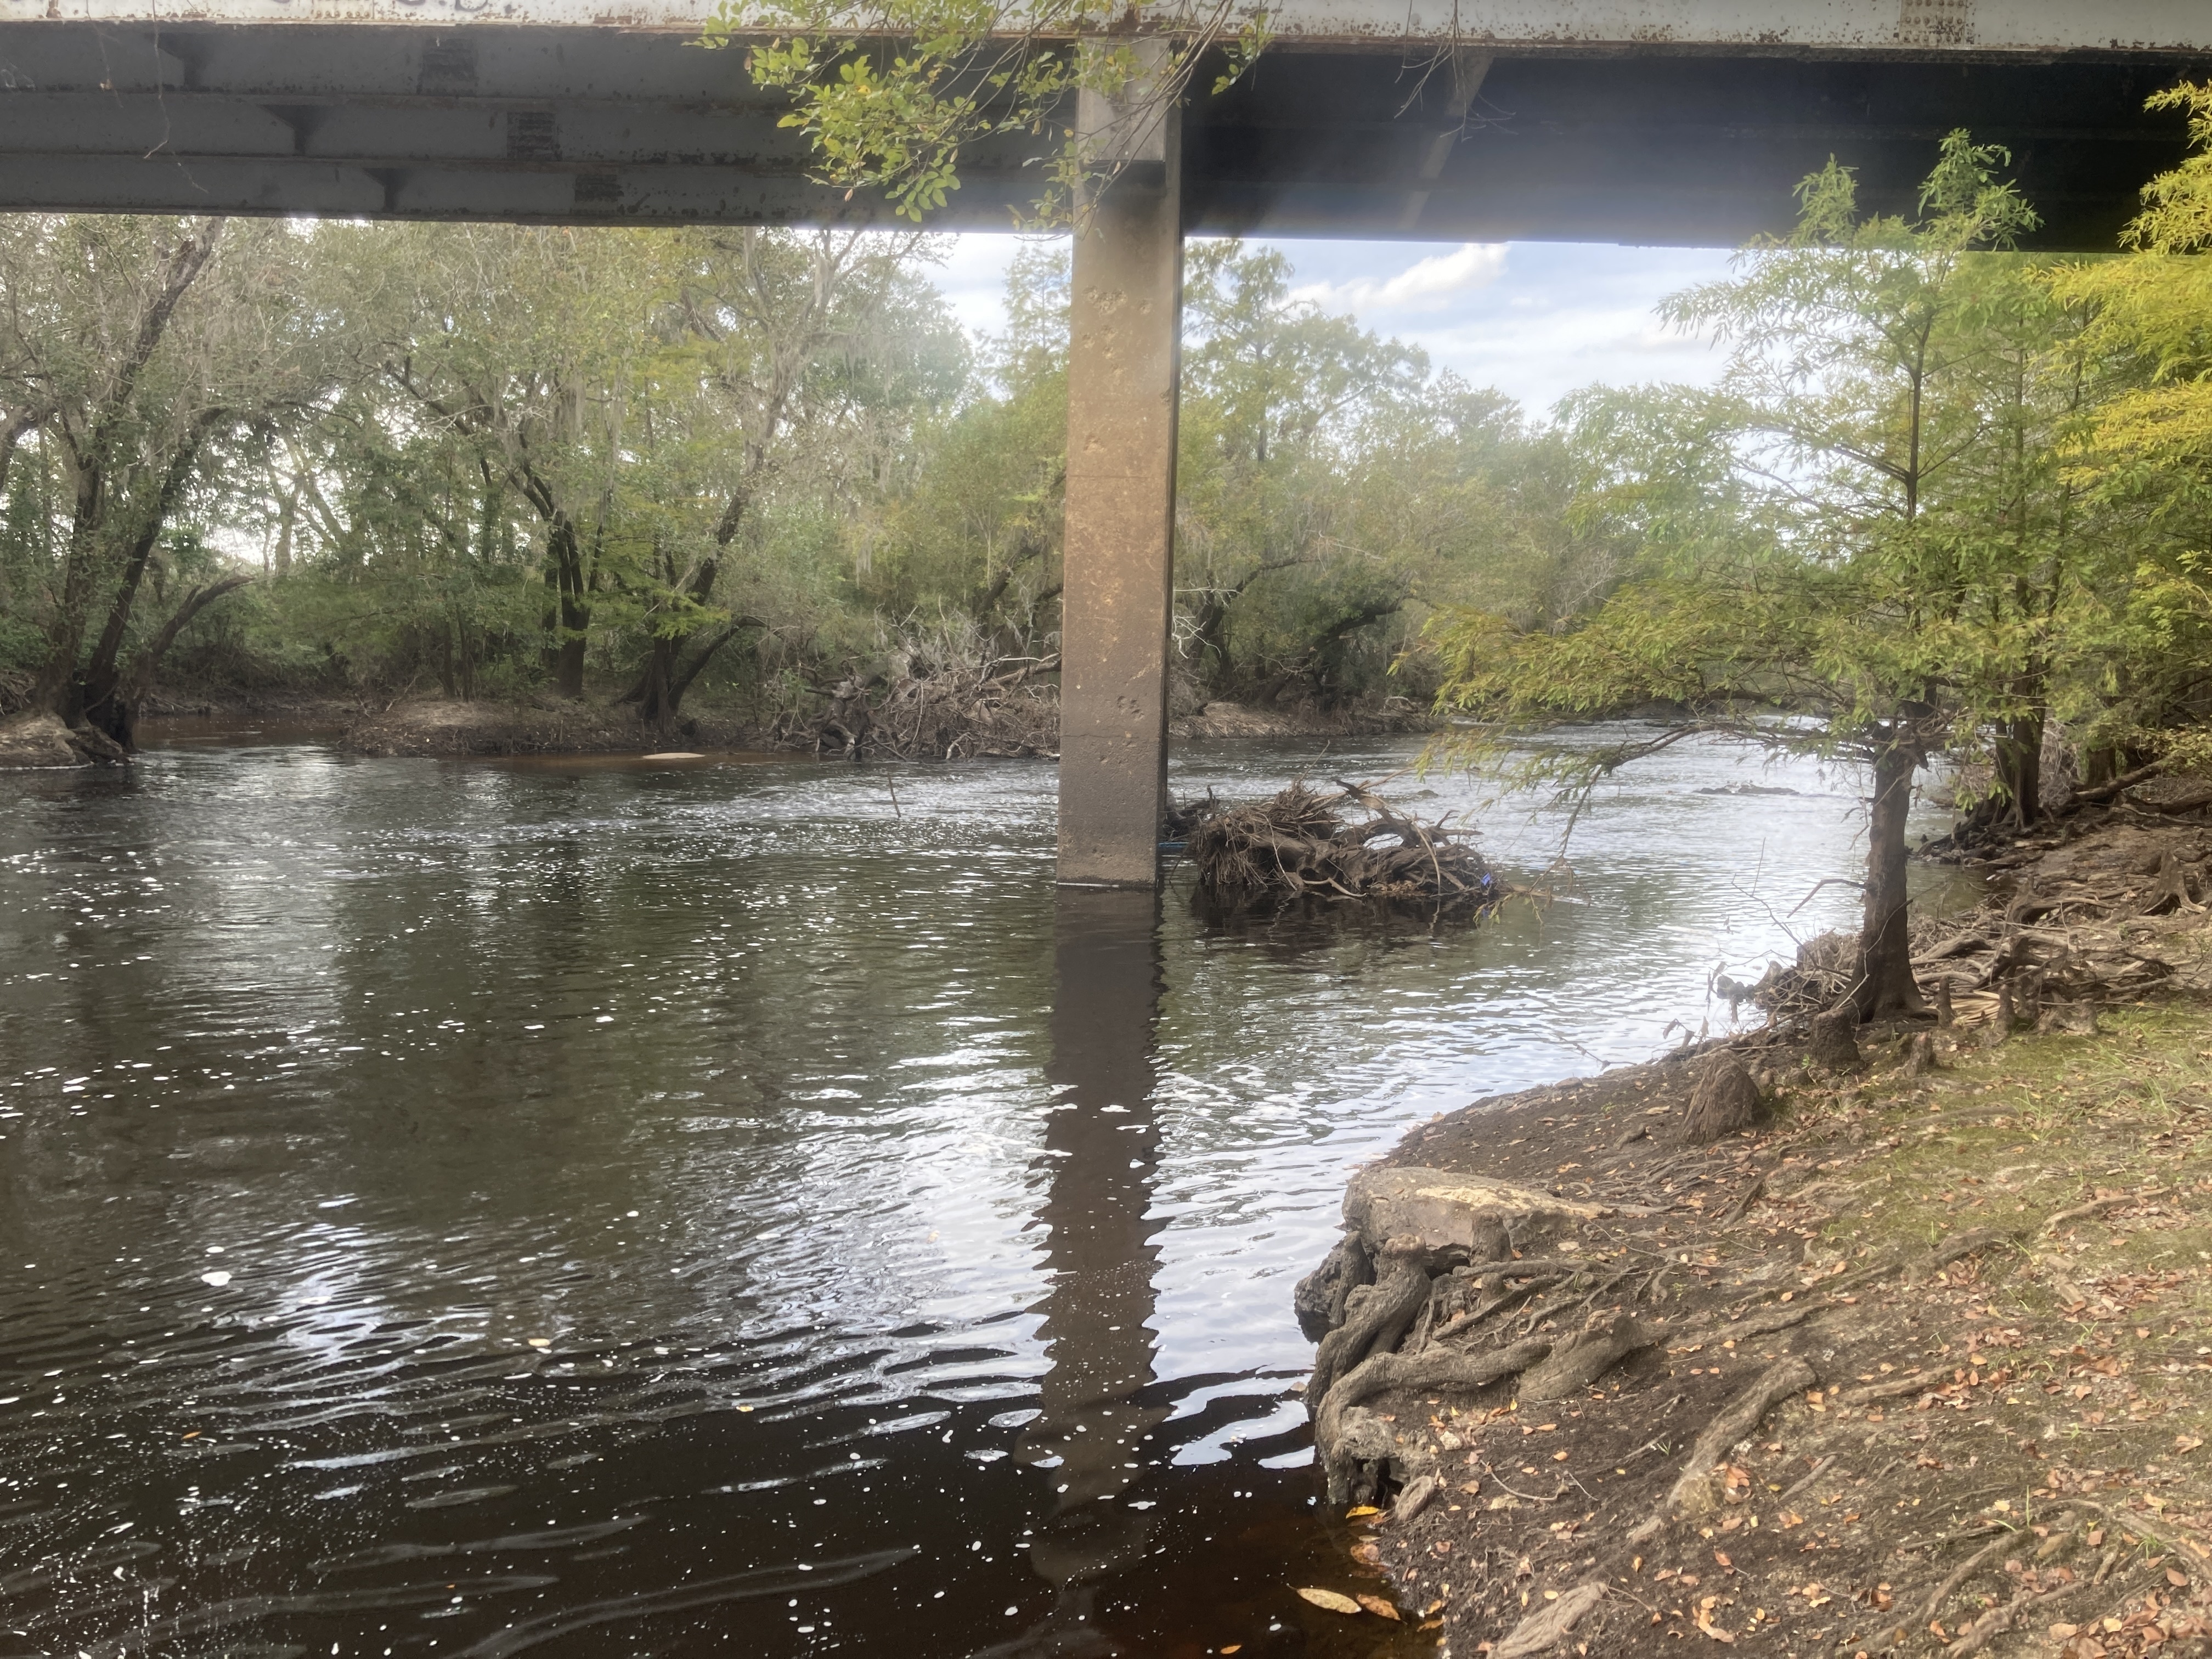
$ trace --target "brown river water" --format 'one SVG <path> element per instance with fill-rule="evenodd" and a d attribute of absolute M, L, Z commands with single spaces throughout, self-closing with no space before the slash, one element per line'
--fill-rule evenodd
<path fill-rule="evenodd" d="M 1322 1511 L 1296 1384 L 1309 1364 L 1290 1288 L 1328 1248 L 1346 1174 L 1421 1119 L 1485 1095 L 1641 1058 L 1729 1017 L 1706 988 L 1851 915 L 1850 888 L 1808 889 L 1861 856 L 1854 778 L 1681 744 L 1612 785 L 1575 831 L 1573 896 L 1433 934 L 1420 917 L 1344 914 L 1224 922 L 1196 913 L 1182 873 L 1160 901 L 1055 890 L 1048 763 L 894 769 L 720 760 L 669 764 L 359 760 L 295 735 L 174 730 L 126 775 L 0 775 L 0 1656 L 782 1656 L 1412 1655 L 1434 1638 L 1309 1607 L 1294 1586 L 1357 1587 L 1343 1522 Z M 1416 741 L 1188 744 L 1175 758 L 1177 793 L 1253 796 L 1299 775 L 1375 779 L 1410 764 Z M 1481 811 L 1485 848 L 1510 875 L 1541 869 L 1557 851 L 1561 815 L 1518 804 Z M 1435 775 L 1398 779 L 1390 796 L 1430 815 L 1480 802 L 1478 785 Z"/>

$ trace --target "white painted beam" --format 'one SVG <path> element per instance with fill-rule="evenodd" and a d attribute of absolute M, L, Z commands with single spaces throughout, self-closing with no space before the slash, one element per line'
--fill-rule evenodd
<path fill-rule="evenodd" d="M 1812 51 L 1975 52 L 2212 51 L 2212 6 L 2201 0 L 1269 0 L 1269 24 L 1285 43 L 1437 41 L 1524 47 L 1715 48 L 1790 52 Z M 0 0 L 0 19 L 168 29 L 216 24 L 398 25 L 493 33 L 533 26 L 696 33 L 712 8 L 701 0 L 191 0 L 175 9 L 141 0 Z M 1163 7 L 1152 17 L 1171 32 L 1178 14 Z"/>

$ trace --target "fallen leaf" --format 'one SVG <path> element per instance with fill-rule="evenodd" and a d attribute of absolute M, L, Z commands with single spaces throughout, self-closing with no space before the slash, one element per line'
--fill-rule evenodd
<path fill-rule="evenodd" d="M 1377 1507 L 1371 1505 L 1358 1505 L 1346 1510 L 1346 1518 L 1354 1519 L 1374 1516 L 1381 1512 Z"/>
<path fill-rule="evenodd" d="M 1224 1646 L 1220 1650 L 1221 1654 L 1224 1656 L 1233 1655 L 1242 1651 L 1242 1644 L 1234 1644 Z"/>
<path fill-rule="evenodd" d="M 1360 1606 L 1370 1613 L 1395 1622 L 1402 1622 L 1401 1615 L 1395 1605 L 1385 1598 L 1362 1593 L 1355 1598 Z"/>
<path fill-rule="evenodd" d="M 1310 1603 L 1327 1610 L 1350 1615 L 1358 1615 L 1362 1610 L 1361 1603 L 1350 1596 L 1331 1589 L 1310 1587 L 1299 1587 L 1295 1593 Z"/>

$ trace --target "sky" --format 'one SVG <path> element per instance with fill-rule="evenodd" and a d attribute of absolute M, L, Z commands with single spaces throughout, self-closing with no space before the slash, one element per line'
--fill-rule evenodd
<path fill-rule="evenodd" d="M 1725 250 L 1625 247 L 1613 245 L 1540 243 L 1452 244 L 1298 240 L 1272 242 L 1291 260 L 1297 296 L 1425 349 L 1438 367 L 1454 369 L 1476 386 L 1494 386 L 1539 415 L 1571 390 L 1595 382 L 1620 385 L 1664 380 L 1709 384 L 1719 374 L 1720 358 L 1706 342 L 1675 333 L 1659 322 L 1653 307 L 1674 290 L 1726 274 L 1729 255 Z M 937 279 L 958 319 L 973 331 L 994 332 L 1003 325 L 1004 271 L 1022 243 L 1013 235 L 969 234 L 952 238 Z"/>

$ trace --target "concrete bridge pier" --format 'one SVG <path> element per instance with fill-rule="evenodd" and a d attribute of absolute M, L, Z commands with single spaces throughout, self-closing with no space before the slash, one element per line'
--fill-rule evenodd
<path fill-rule="evenodd" d="M 1058 877 L 1062 884 L 1148 888 L 1158 884 L 1158 842 L 1166 809 L 1166 721 L 1171 601 L 1182 255 L 1179 112 L 1134 95 L 1121 103 L 1084 93 L 1078 118 L 1094 158 L 1120 169 L 1080 219 L 1073 246 L 1065 513 Z M 1137 50 L 1164 53 L 1164 42 L 1139 40 Z"/>

